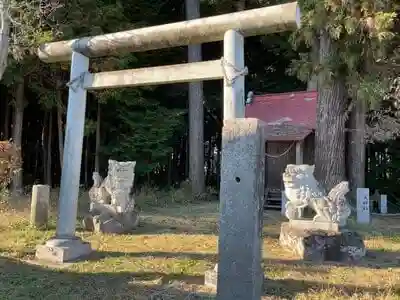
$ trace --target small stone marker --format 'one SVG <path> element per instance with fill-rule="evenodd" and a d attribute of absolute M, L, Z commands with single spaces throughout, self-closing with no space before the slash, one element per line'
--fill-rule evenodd
<path fill-rule="evenodd" d="M 387 195 L 382 194 L 380 197 L 380 213 L 383 214 L 387 214 Z"/>
<path fill-rule="evenodd" d="M 370 222 L 370 208 L 369 193 L 369 189 L 367 188 L 357 188 L 357 223 L 362 224 L 369 224 Z"/>
<path fill-rule="evenodd" d="M 262 261 L 262 232 L 265 165 L 265 152 L 264 123 L 258 119 L 248 118 L 225 120 L 222 135 L 222 152 L 220 198 L 220 227 L 218 252 L 219 256 L 217 287 L 217 300 L 261 300 L 263 280 Z"/>
<path fill-rule="evenodd" d="M 286 214 L 286 204 L 287 200 L 285 192 L 286 191 L 282 191 L 281 200 L 281 213 L 284 217 Z"/>
<path fill-rule="evenodd" d="M 30 222 L 31 226 L 40 227 L 46 226 L 48 221 L 49 208 L 50 188 L 48 185 L 34 185 L 32 189 L 31 210 L 30 218 Z"/>

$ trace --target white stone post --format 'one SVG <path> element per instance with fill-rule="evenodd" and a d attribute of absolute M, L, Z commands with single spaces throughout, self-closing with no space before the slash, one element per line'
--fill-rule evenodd
<path fill-rule="evenodd" d="M 387 214 L 387 195 L 383 194 L 381 195 L 380 196 L 380 213 L 383 214 Z"/>
<path fill-rule="evenodd" d="M 64 152 L 59 201 L 56 234 L 55 238 L 48 241 L 45 245 L 37 247 L 36 257 L 40 259 L 56 262 L 63 262 L 73 260 L 91 253 L 91 248 L 89 244 L 83 242 L 75 236 L 76 222 L 79 191 L 82 151 L 82 147 L 84 131 L 87 91 L 83 87 L 84 77 L 89 68 L 89 58 L 77 52 L 72 53 L 67 116 L 65 135 Z"/>
<path fill-rule="evenodd" d="M 228 30 L 224 36 L 224 54 L 222 65 L 224 72 L 223 115 L 223 119 L 226 120 L 245 117 L 245 106 L 244 91 L 245 79 L 244 77 L 247 73 L 245 68 L 244 55 L 244 38 L 241 34 L 234 30 Z"/>
<path fill-rule="evenodd" d="M 46 226 L 48 222 L 48 218 L 50 205 L 49 203 L 50 195 L 50 185 L 33 185 L 32 191 L 31 204 L 30 222 L 31 226 L 39 227 Z"/>
<path fill-rule="evenodd" d="M 367 188 L 357 188 L 357 223 L 362 224 L 369 224 L 370 222 L 370 206 L 369 193 L 369 189 Z"/>

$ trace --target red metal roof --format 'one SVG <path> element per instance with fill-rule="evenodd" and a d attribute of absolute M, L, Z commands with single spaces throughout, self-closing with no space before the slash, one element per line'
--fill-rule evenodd
<path fill-rule="evenodd" d="M 267 140 L 302 140 L 311 132 L 316 128 L 316 115 L 317 91 L 305 91 L 303 92 L 296 92 L 273 94 L 255 95 L 251 104 L 246 105 L 245 116 L 249 118 L 257 118 L 268 124 L 267 135 Z"/>

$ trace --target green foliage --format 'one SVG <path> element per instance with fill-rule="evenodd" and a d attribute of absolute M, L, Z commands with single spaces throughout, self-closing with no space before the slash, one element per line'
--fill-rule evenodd
<path fill-rule="evenodd" d="M 396 16 L 394 4 L 387 1 L 366 0 L 356 1 L 350 1 L 328 0 L 324 1 L 312 0 L 300 0 L 299 4 L 302 11 L 302 26 L 292 37 L 292 44 L 302 52 L 299 59 L 294 61 L 292 65 L 292 71 L 297 73 L 299 78 L 304 81 L 309 80 L 315 74 L 320 75 L 328 80 L 337 77 L 345 77 L 352 90 L 355 85 L 360 85 L 360 89 L 365 91 L 367 85 L 373 87 L 374 92 L 365 100 L 370 103 L 382 100 L 382 96 L 380 92 L 386 84 L 381 77 L 376 76 L 375 83 L 371 83 L 372 76 L 367 77 L 376 61 L 387 56 L 387 51 L 394 37 L 393 27 Z M 327 33 L 336 50 L 324 62 L 318 61 L 313 61 L 310 50 L 322 32 Z M 360 92 L 365 96 L 366 92 Z M 378 98 L 372 99 L 372 95 Z M 381 87 L 377 86 L 382 83 Z"/>
<path fill-rule="evenodd" d="M 27 56 L 35 55 L 35 50 L 40 43 L 51 41 L 53 38 L 50 30 L 43 26 L 44 17 L 41 12 L 40 6 L 41 0 L 10 0 L 10 15 L 12 22 L 10 50 L 14 59 L 19 61 L 23 59 Z"/>
<path fill-rule="evenodd" d="M 362 99 L 367 103 L 370 108 L 374 110 L 378 110 L 381 105 L 381 100 L 385 99 L 388 89 L 388 81 L 383 78 L 379 78 L 376 74 L 365 74 L 364 78 L 360 78 L 360 81 L 358 85 L 357 94 L 357 99 Z M 379 101 L 376 100 L 379 99 Z"/>
<path fill-rule="evenodd" d="M 86 119 L 85 121 L 84 136 L 89 136 L 96 132 L 96 122 L 90 119 Z"/>
<path fill-rule="evenodd" d="M 158 101 L 142 97 L 140 90 L 124 90 L 114 99 L 115 103 L 116 113 L 112 121 L 115 125 L 110 128 L 110 137 L 109 142 L 103 151 L 115 159 L 126 160 L 137 160 L 136 172 L 140 175 L 152 172 L 166 164 L 172 152 L 172 147 L 175 141 L 173 138 L 178 134 L 183 134 L 179 130 L 183 124 L 182 111 L 177 109 L 168 109 L 160 105 Z"/>

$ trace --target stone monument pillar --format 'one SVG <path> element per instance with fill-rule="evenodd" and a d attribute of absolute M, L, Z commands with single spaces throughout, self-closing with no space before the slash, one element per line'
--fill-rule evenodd
<path fill-rule="evenodd" d="M 42 227 L 47 225 L 50 206 L 49 199 L 50 201 L 50 186 L 46 185 L 34 185 L 32 189 L 31 211 L 30 218 L 30 222 L 31 226 L 38 227 Z"/>
<path fill-rule="evenodd" d="M 262 265 L 262 226 L 264 194 L 265 154 L 264 123 L 257 119 L 243 119 L 226 120 L 223 127 L 222 140 L 221 180 L 220 193 L 220 210 L 219 257 L 219 262 L 215 269 L 207 272 L 205 276 L 206 284 L 217 286 L 217 299 L 222 300 L 236 300 L 261 299 L 263 279 L 264 280 Z"/>

